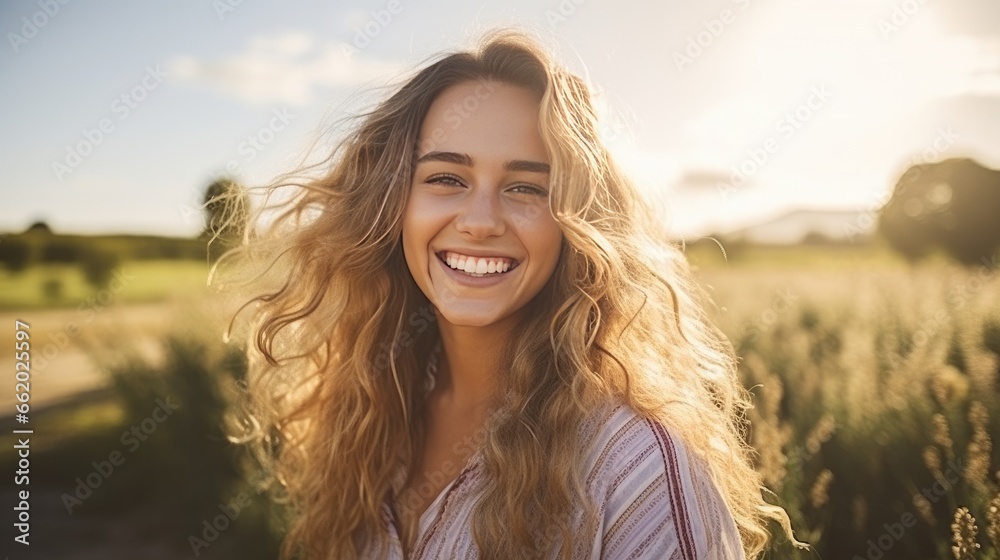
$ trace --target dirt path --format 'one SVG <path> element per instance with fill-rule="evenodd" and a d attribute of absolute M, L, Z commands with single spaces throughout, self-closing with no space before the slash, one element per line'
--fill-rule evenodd
<path fill-rule="evenodd" d="M 31 361 L 30 402 L 33 411 L 57 403 L 80 393 L 104 387 L 107 379 L 95 366 L 83 346 L 90 344 L 113 353 L 133 349 L 148 357 L 155 358 L 160 338 L 171 328 L 176 318 L 183 313 L 183 306 L 172 303 L 154 304 L 49 310 L 32 310 L 20 312 L 0 312 L 0 369 L 13 373 L 15 369 L 15 320 L 30 324 Z M 8 417 L 13 414 L 16 401 L 14 389 L 11 385 L 0 392 L 0 417 Z"/>

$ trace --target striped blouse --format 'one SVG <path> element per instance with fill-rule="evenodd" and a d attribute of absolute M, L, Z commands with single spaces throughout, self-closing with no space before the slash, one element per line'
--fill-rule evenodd
<path fill-rule="evenodd" d="M 589 535 L 582 534 L 582 507 L 577 514 L 573 559 L 585 560 L 663 559 L 668 560 L 727 560 L 744 558 L 738 530 L 717 488 L 701 465 L 688 451 L 683 443 L 658 423 L 642 418 L 627 404 L 617 404 L 597 411 L 581 426 L 583 441 L 594 441 L 586 460 L 586 486 L 598 510 L 596 531 Z M 480 451 L 476 450 L 457 477 L 443 489 L 420 518 L 412 559 L 470 559 L 479 557 L 470 528 L 482 474 Z M 388 542 L 368 542 L 363 558 L 380 558 L 386 551 L 390 560 L 404 560 L 388 497 L 381 510 L 389 537 Z M 406 474 L 401 471 L 394 489 L 397 496 Z M 559 551 L 553 551 L 552 558 L 558 558 Z"/>

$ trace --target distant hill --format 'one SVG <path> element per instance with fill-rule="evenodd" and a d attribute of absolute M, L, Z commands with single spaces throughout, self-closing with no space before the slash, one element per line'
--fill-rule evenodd
<path fill-rule="evenodd" d="M 867 209 L 851 210 L 818 210 L 800 209 L 787 212 L 767 221 L 723 233 L 724 238 L 760 244 L 784 245 L 811 242 L 856 243 L 870 240 L 874 233 L 877 222 L 877 215 Z"/>

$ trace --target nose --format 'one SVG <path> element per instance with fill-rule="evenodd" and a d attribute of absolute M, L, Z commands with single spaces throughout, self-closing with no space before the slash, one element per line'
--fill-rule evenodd
<path fill-rule="evenodd" d="M 503 235 L 506 227 L 501 202 L 494 189 L 488 188 L 473 189 L 460 208 L 455 220 L 456 227 L 459 232 L 466 233 L 475 238 L 484 238 Z"/>

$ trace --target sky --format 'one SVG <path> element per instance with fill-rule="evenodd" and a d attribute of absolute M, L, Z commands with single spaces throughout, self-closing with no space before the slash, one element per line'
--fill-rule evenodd
<path fill-rule="evenodd" d="M 665 228 L 684 237 L 732 230 L 795 209 L 878 209 L 899 176 L 911 163 L 966 156 L 1000 169 L 1000 3 L 995 0 L 713 0 L 709 1 L 511 0 L 492 2 L 410 0 L 318 1 L 213 0 L 174 2 L 37 0 L 2 2 L 0 16 L 6 44 L 1 46 L 0 231 L 18 231 L 41 219 L 58 232 L 194 235 L 203 227 L 197 209 L 203 189 L 214 179 L 230 174 L 247 185 L 260 185 L 300 164 L 317 142 L 320 150 L 336 141 L 335 121 L 374 103 L 435 54 L 470 46 L 484 32 L 499 25 L 523 28 L 552 48 L 560 61 L 591 84 L 610 147 L 646 194 L 662 205 Z"/>

